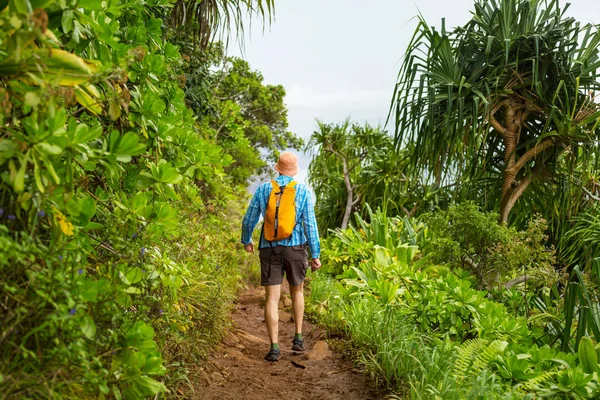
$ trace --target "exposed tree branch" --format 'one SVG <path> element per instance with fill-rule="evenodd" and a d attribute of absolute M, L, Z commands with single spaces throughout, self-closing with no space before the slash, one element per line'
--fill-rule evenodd
<path fill-rule="evenodd" d="M 592 199 L 596 201 L 600 201 L 600 197 L 596 196 L 592 193 L 586 188 L 583 186 L 581 186 L 581 189 Z"/>
<path fill-rule="evenodd" d="M 517 162 L 510 168 L 516 175 L 519 171 L 523 168 L 525 164 L 533 159 L 541 153 L 554 145 L 554 138 L 547 138 L 529 150 L 519 158 Z"/>
<path fill-rule="evenodd" d="M 339 157 L 340 158 L 345 160 L 345 159 L 339 152 L 334 149 L 333 148 L 331 144 L 329 144 L 325 147 L 324 148 L 325 150 L 330 152 Z"/>
<path fill-rule="evenodd" d="M 523 275 L 518 277 L 517 277 L 507 282 L 503 285 L 506 289 L 509 289 L 516 285 L 523 283 L 530 279 L 531 277 L 527 275 Z"/>
<path fill-rule="evenodd" d="M 499 133 L 502 138 L 504 138 L 506 135 L 506 128 L 505 128 L 492 116 L 490 116 L 489 119 L 490 124 L 492 125 L 495 130 Z"/>
<path fill-rule="evenodd" d="M 411 218 L 413 215 L 418 209 L 418 205 L 419 204 L 415 203 L 410 211 L 409 211 L 406 207 L 402 206 L 403 213 L 404 212 L 408 218 Z"/>
<path fill-rule="evenodd" d="M 354 193 L 353 187 L 350 180 L 350 175 L 346 158 L 342 157 L 343 177 L 345 185 L 347 192 L 347 199 L 346 206 L 342 222 L 341 228 L 343 231 L 347 227 L 352 210 L 353 207 Z"/>
<path fill-rule="evenodd" d="M 501 222 L 505 224 L 508 222 L 508 216 L 510 212 L 518 200 L 533 180 L 534 176 L 540 173 L 541 169 L 539 166 L 531 170 L 529 174 L 521 179 L 513 189 L 512 187 L 508 190 L 502 195 L 500 211 Z"/>

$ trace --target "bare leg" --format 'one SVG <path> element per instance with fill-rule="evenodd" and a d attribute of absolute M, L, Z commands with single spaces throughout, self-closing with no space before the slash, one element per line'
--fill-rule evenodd
<path fill-rule="evenodd" d="M 292 302 L 292 306 L 295 324 L 296 334 L 301 334 L 302 332 L 303 316 L 304 310 L 303 282 L 299 285 L 289 285 Z"/>
<path fill-rule="evenodd" d="M 269 286 L 265 286 L 266 293 L 265 294 L 266 299 L 265 310 L 265 320 L 271 343 L 278 343 L 278 325 L 279 321 L 278 310 L 278 305 L 280 297 L 281 285 L 271 285 Z"/>

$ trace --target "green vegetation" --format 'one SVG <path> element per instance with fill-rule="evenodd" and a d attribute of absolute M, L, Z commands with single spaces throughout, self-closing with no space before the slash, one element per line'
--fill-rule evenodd
<path fill-rule="evenodd" d="M 478 288 L 515 284 L 510 280 L 515 279 L 520 283 L 528 277 L 530 286 L 533 279 L 541 284 L 555 283 L 557 279 L 554 267 L 556 261 L 553 249 L 544 247 L 548 237 L 544 234 L 547 228 L 544 220 L 539 218 L 530 223 L 527 230 L 521 231 L 498 224 L 498 214 L 491 212 L 484 213 L 479 211 L 476 205 L 470 202 L 466 202 L 459 205 L 452 205 L 444 211 L 423 215 L 433 239 L 424 245 L 424 252 L 433 255 L 432 261 L 467 270 L 477 278 Z M 522 281 L 517 275 L 523 276 Z"/>
<path fill-rule="evenodd" d="M 257 149 L 242 154 L 241 149 L 257 143 L 275 151 L 299 140 L 288 132 L 282 87 L 262 86 L 262 77 L 241 60 L 226 58 L 227 67 L 219 68 L 215 60 L 223 57 L 218 43 L 209 51 L 191 46 L 181 49 L 176 31 L 163 28 L 163 19 L 171 10 L 171 0 L 118 2 L 13 0 L 0 2 L 0 276 L 0 390 L 3 398 L 140 398 L 189 394 L 193 387 L 193 373 L 224 333 L 231 305 L 253 265 L 236 247 L 247 178 L 260 172 L 264 164 Z M 205 92 L 187 92 L 186 78 L 191 77 Z M 216 22 L 199 14 L 194 22 L 208 29 Z M 210 106 L 211 113 L 202 113 L 196 104 Z"/>
<path fill-rule="evenodd" d="M 311 282 L 310 313 L 334 334 L 343 334 L 353 346 L 356 357 L 378 384 L 403 399 L 583 399 L 600 397 L 598 375 L 600 348 L 600 254 L 598 246 L 598 171 L 600 128 L 600 109 L 594 95 L 600 86 L 599 27 L 579 24 L 555 0 L 476 0 L 471 20 L 461 28 L 436 30 L 421 18 L 399 73 L 391 116 L 397 129 L 392 137 L 376 129 L 377 141 L 362 138 L 368 127 L 320 123 L 310 142 L 314 154 L 309 177 L 324 211 L 318 214 L 320 224 L 330 229 L 323 245 L 323 273 Z M 356 223 L 346 223 L 354 211 Z"/>
<path fill-rule="evenodd" d="M 567 7 L 561 7 L 558 0 L 531 1 L 525 0 L 476 1 L 471 21 L 451 31 L 434 29 L 421 19 L 400 71 L 395 110 L 396 129 L 395 144 L 400 148 L 407 143 L 412 148 L 410 177 L 431 179 L 438 187 L 447 186 L 454 201 L 475 200 L 484 208 L 498 211 L 502 222 L 512 221 L 523 227 L 537 211 L 549 220 L 553 237 L 558 240 L 570 226 L 568 219 L 589 206 L 591 193 L 596 192 L 600 130 L 598 122 L 600 111 L 594 94 L 600 87 L 599 56 L 600 32 L 596 26 L 581 24 L 565 15 Z"/>
<path fill-rule="evenodd" d="M 284 104 L 285 91 L 282 86 L 264 85 L 262 73 L 252 70 L 246 61 L 233 57 L 225 57 L 220 46 L 214 46 L 210 52 L 198 53 L 193 48 L 183 45 L 184 50 L 188 51 L 191 59 L 186 69 L 186 96 L 195 100 L 190 105 L 198 117 L 202 125 L 202 131 L 207 133 L 234 158 L 233 164 L 225 168 L 227 175 L 236 184 L 245 184 L 251 177 L 269 172 L 268 165 L 272 165 L 277 159 L 281 150 L 290 149 L 300 149 L 303 141 L 288 130 L 287 110 Z M 197 64 L 214 71 L 198 74 Z M 205 91 L 202 84 L 209 82 L 209 90 Z"/>
<path fill-rule="evenodd" d="M 132 0 L 0 0 L 0 379 L 0 392 L 4 398 L 129 399 L 193 396 L 195 373 L 225 332 L 231 305 L 257 262 L 239 251 L 239 226 L 250 178 L 263 175 L 282 149 L 300 149 L 304 142 L 289 131 L 283 86 L 269 85 L 246 61 L 225 55 L 225 45 L 214 40 L 233 29 L 243 36 L 245 12 L 271 22 L 274 0 Z M 357 358 L 377 383 L 403 399 L 600 399 L 600 216 L 599 211 L 600 109 L 593 93 L 600 89 L 599 27 L 568 19 L 558 0 L 476 0 L 472 19 L 463 27 L 437 30 L 421 18 L 399 74 L 392 116 L 397 128 L 393 135 L 367 124 L 319 122 L 307 146 L 314 154 L 308 178 L 317 196 L 317 214 L 323 236 L 323 270 L 310 282 L 309 312 L 333 333 L 347 337 Z"/>
<path fill-rule="evenodd" d="M 333 332 L 344 333 L 356 344 L 359 360 L 380 384 L 391 389 L 403 398 L 485 399 L 566 398 L 597 398 L 600 394 L 596 371 L 600 367 L 596 358 L 600 349 L 583 333 L 597 331 L 596 322 L 574 317 L 583 311 L 597 319 L 597 297 L 589 292 L 594 283 L 583 282 L 581 273 L 576 269 L 568 286 L 577 285 L 577 294 L 566 292 L 563 305 L 559 297 L 545 303 L 557 286 L 552 279 L 538 281 L 536 292 L 523 288 L 476 290 L 477 277 L 453 264 L 437 264 L 432 261 L 446 251 L 435 246 L 443 239 L 452 244 L 454 238 L 407 219 L 388 218 L 381 212 L 370 215 L 372 223 L 366 223 L 357 215 L 357 229 L 337 230 L 325 242 L 324 265 L 342 265 L 342 273 L 335 278 L 321 274 L 311 282 L 310 304 L 312 313 Z M 457 215 L 474 226 L 486 216 L 469 205 L 461 209 L 440 213 L 439 218 Z M 573 303 L 571 298 L 593 296 L 583 307 Z M 516 237 L 533 233 L 527 231 L 513 233 Z M 495 256 L 497 252 L 493 247 L 490 252 Z"/>
<path fill-rule="evenodd" d="M 417 181 L 409 180 L 405 174 L 409 160 L 407 150 L 402 151 L 400 156 L 389 157 L 394 153 L 393 141 L 387 132 L 378 127 L 373 127 L 368 124 L 361 126 L 348 120 L 338 124 L 326 124 L 318 121 L 318 130 L 312 134 L 308 147 L 314 153 L 309 169 L 309 181 L 317 196 L 316 213 L 322 232 L 339 227 L 345 229 L 348 225 L 351 216 L 354 211 L 366 210 L 365 206 L 386 208 L 390 214 L 405 214 L 412 215 L 422 205 L 433 198 L 435 194 L 428 187 L 424 187 Z"/>

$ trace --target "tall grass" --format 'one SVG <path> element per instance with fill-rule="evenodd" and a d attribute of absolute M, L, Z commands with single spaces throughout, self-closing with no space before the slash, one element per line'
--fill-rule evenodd
<path fill-rule="evenodd" d="M 357 346 L 356 358 L 365 368 L 379 387 L 384 387 L 395 392 L 409 394 L 411 398 L 420 399 L 432 398 L 441 393 L 447 394 L 454 391 L 454 384 L 451 372 L 455 357 L 451 343 L 444 343 L 422 334 L 416 326 L 393 305 L 384 306 L 375 298 L 368 296 L 357 298 L 351 302 L 342 301 L 343 287 L 335 279 L 318 274 L 311 282 L 308 297 L 309 311 L 318 318 L 319 322 L 331 331 L 344 332 Z"/>

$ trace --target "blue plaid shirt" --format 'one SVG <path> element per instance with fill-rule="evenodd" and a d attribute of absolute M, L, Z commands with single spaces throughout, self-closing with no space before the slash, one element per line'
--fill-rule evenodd
<path fill-rule="evenodd" d="M 279 241 L 269 242 L 261 236 L 259 248 L 281 245 L 282 246 L 297 246 L 308 242 L 312 258 L 320 258 L 320 244 L 317 224 L 314 211 L 314 204 L 312 196 L 307 187 L 301 184 L 297 184 L 295 201 L 296 207 L 296 225 L 290 238 Z M 252 242 L 252 233 L 259 220 L 261 215 L 265 215 L 269 198 L 272 188 L 271 182 L 268 182 L 261 185 L 256 191 L 251 201 L 242 223 L 242 244 L 248 244 Z M 286 185 L 294 179 L 289 176 L 280 175 L 276 180 L 279 185 Z"/>

